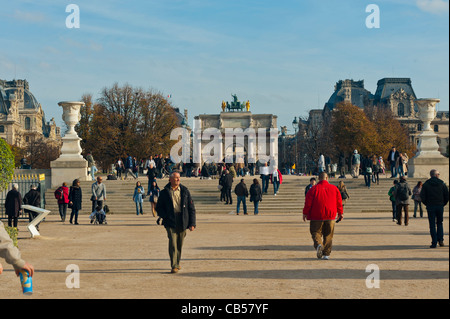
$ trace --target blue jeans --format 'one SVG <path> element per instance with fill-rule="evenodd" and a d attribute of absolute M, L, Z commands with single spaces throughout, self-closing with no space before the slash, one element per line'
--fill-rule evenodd
<path fill-rule="evenodd" d="M 432 245 L 436 245 L 437 243 L 442 241 L 444 240 L 443 223 L 443 217 L 444 207 L 442 206 L 427 206 L 426 208 L 427 210 L 429 223 L 430 233 L 432 240 Z"/>
<path fill-rule="evenodd" d="M 370 188 L 371 182 L 371 174 L 365 173 L 364 176 L 366 186 Z"/>
<path fill-rule="evenodd" d="M 262 175 L 262 191 L 263 193 L 267 193 L 269 181 L 270 180 L 270 176 L 268 175 Z"/>
<path fill-rule="evenodd" d="M 273 181 L 274 193 L 275 194 L 277 194 L 279 188 L 280 182 L 278 181 Z"/>
<path fill-rule="evenodd" d="M 247 214 L 246 197 L 244 196 L 237 196 L 237 214 L 239 214 L 240 209 L 240 205 L 241 201 L 243 203 L 244 213 L 245 214 Z"/>
<path fill-rule="evenodd" d="M 391 201 L 392 205 L 393 216 L 393 220 L 396 219 L 397 219 L 397 208 L 396 203 L 395 201 Z"/>
<path fill-rule="evenodd" d="M 136 214 L 138 215 L 140 214 L 138 213 L 143 214 L 143 205 L 142 205 L 143 203 L 139 201 L 137 201 L 136 203 L 135 201 L 136 207 Z"/>
<path fill-rule="evenodd" d="M 397 175 L 397 170 L 395 166 L 395 162 L 392 162 L 391 160 L 390 165 L 391 173 L 391 177 L 396 177 Z"/>
<path fill-rule="evenodd" d="M 256 216 L 259 212 L 258 210 L 259 202 L 259 201 L 254 201 L 254 213 Z"/>

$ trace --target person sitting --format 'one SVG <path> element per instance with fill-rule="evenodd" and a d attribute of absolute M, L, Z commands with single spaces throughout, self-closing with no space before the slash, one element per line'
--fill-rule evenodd
<path fill-rule="evenodd" d="M 106 215 L 101 206 L 97 206 L 93 212 L 91 214 L 89 218 L 91 219 L 90 223 L 92 224 L 96 219 L 99 224 L 107 223 L 106 222 Z"/>

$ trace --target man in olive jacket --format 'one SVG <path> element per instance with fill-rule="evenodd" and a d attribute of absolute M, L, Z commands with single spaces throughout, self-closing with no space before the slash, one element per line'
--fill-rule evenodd
<path fill-rule="evenodd" d="M 440 173 L 434 169 L 429 172 L 431 177 L 423 184 L 420 196 L 421 200 L 426 207 L 428 215 L 430 233 L 432 240 L 431 248 L 436 248 L 438 242 L 440 246 L 444 246 L 443 218 L 444 206 L 449 202 L 449 193 L 448 188 L 443 181 L 439 179 Z"/>
<path fill-rule="evenodd" d="M 169 241 L 169 254 L 171 262 L 172 273 L 177 273 L 180 269 L 180 264 L 183 242 L 186 235 L 186 230 L 194 231 L 196 224 L 196 215 L 194 203 L 188 188 L 180 184 L 180 174 L 177 172 L 172 172 L 170 176 L 169 182 L 160 193 L 160 195 L 156 207 L 157 214 L 163 219 L 162 223 L 166 229 Z"/>

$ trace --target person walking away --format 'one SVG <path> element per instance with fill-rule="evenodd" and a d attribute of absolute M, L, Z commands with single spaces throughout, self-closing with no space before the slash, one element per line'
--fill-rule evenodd
<path fill-rule="evenodd" d="M 338 188 L 340 192 L 342 200 L 342 205 L 344 206 L 346 202 L 350 197 L 348 193 L 347 189 L 343 181 L 340 181 L 338 185 Z"/>
<path fill-rule="evenodd" d="M 316 251 L 317 258 L 328 260 L 331 253 L 334 231 L 337 215 L 339 222 L 343 217 L 343 212 L 342 199 L 338 188 L 328 182 L 328 176 L 325 172 L 319 173 L 319 183 L 308 191 L 307 193 L 303 210 L 303 221 L 310 220 L 310 231 Z"/>
<path fill-rule="evenodd" d="M 62 186 L 61 186 L 55 190 L 54 195 L 57 200 L 59 211 L 60 217 L 62 222 L 65 222 L 66 215 L 69 201 L 69 189 L 66 182 L 63 182 Z"/>
<path fill-rule="evenodd" d="M 419 207 L 420 217 L 423 217 L 423 210 L 420 195 L 420 193 L 422 189 L 423 183 L 420 181 L 419 181 L 412 191 L 413 193 L 412 198 L 414 201 L 414 213 L 413 217 L 415 218 L 417 217 L 416 215 Z"/>
<path fill-rule="evenodd" d="M 237 203 L 236 214 L 239 215 L 240 209 L 240 205 L 241 201 L 243 203 L 244 215 L 248 215 L 247 210 L 246 202 L 246 198 L 249 195 L 247 187 L 243 178 L 240 181 L 236 186 L 234 191 L 237 197 Z"/>
<path fill-rule="evenodd" d="M 412 192 L 406 180 L 406 176 L 401 176 L 399 182 L 396 186 L 394 190 L 397 208 L 397 224 L 400 225 L 402 224 L 402 209 L 404 212 L 404 225 L 408 227 L 409 221 L 409 214 L 408 210 L 409 206 L 409 199 L 412 194 Z"/>
<path fill-rule="evenodd" d="M 398 159 L 400 155 L 398 151 L 397 151 L 395 147 L 392 147 L 392 148 L 389 153 L 388 158 L 390 164 L 391 176 L 390 178 L 395 178 L 397 175 L 397 168 L 396 166 L 398 162 Z"/>
<path fill-rule="evenodd" d="M 253 202 L 254 206 L 254 215 L 258 215 L 259 213 L 258 206 L 259 208 L 259 202 L 262 201 L 262 190 L 259 183 L 258 179 L 254 178 L 256 179 L 253 179 L 253 183 L 250 187 L 250 202 Z"/>
<path fill-rule="evenodd" d="M 274 189 L 274 196 L 276 196 L 279 189 L 279 187 L 282 183 L 282 175 L 278 168 L 275 166 L 272 172 L 272 174 L 270 174 L 270 179 Z"/>
<path fill-rule="evenodd" d="M 18 189 L 18 184 L 12 183 L 12 188 L 7 194 L 4 205 L 5 205 L 5 211 L 8 218 L 8 227 L 17 228 L 18 222 L 18 218 L 22 211 L 22 197 Z"/>
<path fill-rule="evenodd" d="M 305 198 L 307 193 L 313 186 L 315 186 L 317 183 L 316 178 L 312 177 L 314 178 L 310 178 L 310 182 L 305 188 Z"/>
<path fill-rule="evenodd" d="M 373 170 L 372 162 L 369 157 L 364 157 L 362 161 L 362 171 L 364 175 L 365 184 L 370 190 L 372 176 Z"/>
<path fill-rule="evenodd" d="M 76 225 L 78 225 L 78 214 L 79 212 L 82 208 L 82 191 L 80 185 L 80 181 L 77 179 L 75 179 L 72 184 L 72 185 L 69 190 L 69 205 L 68 207 L 72 209 L 71 215 L 70 218 L 70 224 L 72 224 L 74 219 L 75 226 Z"/>
<path fill-rule="evenodd" d="M 38 207 L 40 207 L 41 200 L 40 199 L 40 193 L 35 185 L 31 185 L 30 187 L 30 191 L 23 197 L 23 204 Z M 34 219 L 40 214 L 38 213 L 30 210 L 24 209 L 24 213 L 28 215 L 29 219 L 29 223 L 30 222 Z M 39 226 L 40 222 L 37 226 L 36 224 L 36 229 L 39 230 Z"/>
<path fill-rule="evenodd" d="M 156 209 L 155 211 L 156 206 L 160 193 L 160 189 L 157 184 L 157 182 L 158 181 L 154 180 L 151 185 L 148 192 L 149 198 L 152 208 L 152 213 L 155 218 L 156 216 Z M 159 222 L 160 218 L 158 221 L 158 225 L 159 223 Z"/>
<path fill-rule="evenodd" d="M 444 206 L 449 202 L 449 193 L 448 186 L 439 178 L 440 174 L 438 170 L 434 169 L 430 171 L 430 178 L 423 184 L 420 197 L 426 208 L 428 216 L 430 233 L 432 240 L 430 248 L 436 248 L 437 244 L 442 247 L 444 246 L 444 239 L 443 220 Z"/>
<path fill-rule="evenodd" d="M 103 203 L 106 199 L 106 187 L 104 183 L 102 183 L 102 177 L 98 176 L 96 182 L 92 184 L 91 191 L 92 189 L 92 194 L 91 198 L 92 204 L 92 208 L 91 212 L 95 210 L 97 206 L 103 207 Z"/>
<path fill-rule="evenodd" d="M 269 173 L 269 169 L 267 161 L 263 166 L 261 166 L 259 170 L 262 181 L 262 189 L 263 193 L 267 194 L 268 186 L 270 178 Z"/>
<path fill-rule="evenodd" d="M 378 186 L 379 184 L 379 175 L 381 171 L 381 166 L 377 156 L 374 155 L 372 158 L 372 167 L 373 171 L 372 176 L 372 182 L 377 184 Z"/>
<path fill-rule="evenodd" d="M 222 171 L 221 175 L 220 175 L 218 188 L 220 189 L 220 200 L 221 202 L 226 200 L 225 187 L 224 188 L 225 183 L 225 179 L 227 174 L 225 169 L 224 171 Z"/>
<path fill-rule="evenodd" d="M 169 253 L 171 265 L 171 273 L 176 273 L 181 269 L 180 264 L 183 244 L 186 234 L 186 230 L 194 231 L 196 227 L 196 215 L 194 203 L 188 188 L 180 183 L 180 175 L 177 171 L 170 174 L 169 182 L 161 192 L 156 207 L 157 214 L 162 218 L 164 227 L 165 227 L 169 241 Z"/>
<path fill-rule="evenodd" d="M 351 174 L 353 178 L 358 178 L 359 174 L 360 165 L 361 163 L 361 159 L 360 155 L 357 150 L 354 150 L 354 152 L 351 158 L 351 162 L 352 168 Z"/>
<path fill-rule="evenodd" d="M 226 177 L 225 177 L 223 186 L 225 189 L 225 197 L 226 201 L 225 205 L 230 204 L 231 206 L 232 202 L 232 197 L 231 192 L 233 181 L 233 177 L 231 173 L 227 169 L 226 173 Z"/>
<path fill-rule="evenodd" d="M 393 222 L 397 220 L 397 208 L 395 196 L 394 192 L 397 184 L 398 184 L 398 180 L 395 179 L 393 183 L 393 185 L 388 192 L 388 195 L 392 205 L 392 220 Z"/>
<path fill-rule="evenodd" d="M 144 188 L 138 180 L 136 183 L 136 184 L 133 195 L 133 201 L 135 202 L 136 208 L 136 214 L 139 215 L 139 214 L 143 215 L 143 204 Z"/>

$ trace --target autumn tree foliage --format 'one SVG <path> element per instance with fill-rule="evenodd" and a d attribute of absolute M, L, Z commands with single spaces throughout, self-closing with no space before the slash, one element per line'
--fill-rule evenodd
<path fill-rule="evenodd" d="M 411 158 L 415 148 L 409 141 L 408 132 L 392 114 L 390 110 L 371 107 L 364 108 L 364 110 L 348 102 L 344 102 L 337 105 L 332 113 L 330 130 L 337 150 L 346 154 L 351 154 L 355 148 L 358 152 L 367 156 L 375 155 L 387 158 L 389 151 L 393 145 L 401 152 L 406 152 Z"/>
<path fill-rule="evenodd" d="M 80 122 L 76 129 L 82 139 L 82 145 L 84 153 L 91 152 L 97 162 L 101 167 L 105 168 L 114 163 L 118 158 L 122 158 L 129 154 L 139 159 L 160 153 L 168 154 L 175 141 L 170 141 L 170 133 L 177 125 L 177 121 L 175 111 L 170 102 L 159 92 L 152 90 L 145 91 L 140 88 L 135 88 L 127 84 L 120 86 L 116 83 L 112 87 L 103 89 L 98 100 L 94 103 L 91 95 L 87 94 L 82 97 L 86 107 L 82 113 Z"/>

